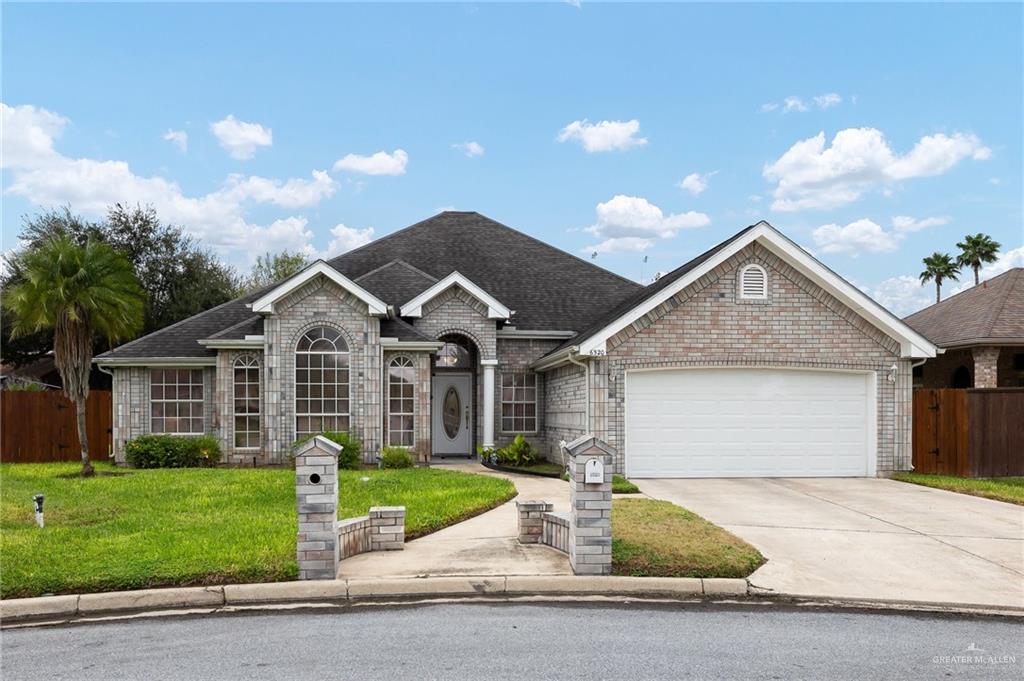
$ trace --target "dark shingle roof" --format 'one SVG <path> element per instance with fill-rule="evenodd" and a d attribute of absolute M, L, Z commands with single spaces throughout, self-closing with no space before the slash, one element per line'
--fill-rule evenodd
<path fill-rule="evenodd" d="M 386 319 L 381 321 L 380 334 L 382 338 L 396 338 L 400 341 L 423 342 L 431 342 L 436 340 L 427 335 L 422 333 L 410 324 L 400 319 Z"/>
<path fill-rule="evenodd" d="M 353 281 L 397 259 L 439 280 L 457 270 L 517 313 L 510 322 L 521 330 L 574 330 L 587 326 L 594 317 L 640 288 L 638 284 L 474 212 L 444 212 L 333 259 L 327 262 Z M 409 300 L 384 298 L 388 304 L 401 305 Z"/>
<path fill-rule="evenodd" d="M 262 335 L 264 328 L 264 319 L 262 315 L 253 315 L 248 318 L 238 323 L 210 336 L 211 339 L 226 340 L 244 339 L 248 335 Z"/>
<path fill-rule="evenodd" d="M 398 306 L 412 299 L 417 295 L 437 282 L 436 278 L 401 260 L 396 259 L 358 277 L 355 282 L 382 300 L 390 304 Z"/>
<path fill-rule="evenodd" d="M 640 285 L 474 212 L 444 212 L 328 261 L 331 266 L 390 305 L 399 306 L 452 272 L 457 270 L 516 312 L 510 323 L 523 330 L 574 330 L 588 326 L 595 317 L 640 289 Z M 198 345 L 198 340 L 213 337 L 232 338 L 261 333 L 262 321 L 246 306 L 278 284 L 273 285 L 176 323 L 100 355 L 97 359 L 156 357 L 213 357 L 216 351 Z M 390 331 L 382 335 L 416 340 L 430 340 L 404 323 L 389 326 Z"/>
<path fill-rule="evenodd" d="M 751 225 L 679 267 L 660 277 L 650 284 L 636 291 L 606 312 L 595 319 L 575 336 L 548 353 L 550 355 L 576 344 L 587 337 L 597 332 L 605 326 L 668 286 L 713 256 L 718 252 L 757 226 Z"/>
<path fill-rule="evenodd" d="M 1024 340 L 1024 268 L 1014 268 L 1000 275 L 909 316 L 904 319 L 906 323 L 937 345 L 945 347 L 977 344 L 987 342 L 1019 342 Z"/>

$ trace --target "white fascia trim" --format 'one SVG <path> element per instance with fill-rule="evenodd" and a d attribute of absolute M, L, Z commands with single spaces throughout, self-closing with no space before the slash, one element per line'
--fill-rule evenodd
<path fill-rule="evenodd" d="M 625 327 L 644 316 L 755 241 L 759 242 L 871 323 L 901 344 L 901 356 L 906 357 L 929 358 L 936 356 L 938 348 L 865 294 L 830 270 L 768 224 L 762 222 L 683 276 L 581 342 L 579 346 L 579 354 L 601 356 L 607 352 L 606 341 Z"/>
<path fill-rule="evenodd" d="M 569 330 L 543 330 L 513 329 L 506 328 L 497 330 L 497 338 L 504 338 L 529 339 L 568 339 L 577 335 L 577 332 Z"/>
<path fill-rule="evenodd" d="M 197 341 L 200 345 L 213 349 L 240 349 L 263 348 L 264 344 L 264 340 L 263 336 L 247 336 L 243 339 L 201 339 Z"/>
<path fill-rule="evenodd" d="M 254 312 L 267 314 L 274 312 L 274 304 L 281 299 L 299 288 L 317 276 L 324 276 L 368 305 L 369 315 L 378 316 L 387 316 L 387 305 L 378 298 L 334 269 L 322 260 L 318 260 L 300 272 L 295 275 L 249 305 Z"/>
<path fill-rule="evenodd" d="M 488 319 L 509 319 L 513 313 L 510 309 L 459 272 L 455 271 L 450 274 L 427 289 L 408 302 L 401 306 L 400 313 L 401 317 L 421 317 L 423 305 L 451 287 L 457 284 L 488 307 Z"/>
<path fill-rule="evenodd" d="M 542 371 L 553 368 L 560 365 L 570 363 L 569 357 L 579 351 L 579 346 L 574 345 L 560 351 L 557 353 L 548 357 L 544 357 L 531 364 L 530 368 L 537 371 Z M 587 359 L 587 357 L 581 357 L 580 359 Z"/>
<path fill-rule="evenodd" d="M 417 351 L 436 351 L 444 344 L 437 341 L 400 341 L 399 339 L 391 337 L 382 337 L 379 342 L 383 348 L 390 349 Z"/>
<path fill-rule="evenodd" d="M 137 358 L 97 358 L 92 361 L 100 367 L 125 367 L 134 366 L 157 367 L 189 367 L 216 366 L 216 358 L 210 357 L 139 357 Z"/>

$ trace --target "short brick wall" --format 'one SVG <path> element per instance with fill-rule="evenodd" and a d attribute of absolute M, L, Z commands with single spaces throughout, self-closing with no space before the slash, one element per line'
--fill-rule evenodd
<path fill-rule="evenodd" d="M 549 546 L 565 553 L 569 553 L 570 513 L 546 512 L 542 516 L 542 528 L 541 543 Z"/>
<path fill-rule="evenodd" d="M 371 551 L 392 550 L 400 550 L 404 548 L 404 528 L 406 511 L 404 507 L 371 507 L 368 515 L 344 519 L 337 522 L 336 528 L 341 559 Z"/>

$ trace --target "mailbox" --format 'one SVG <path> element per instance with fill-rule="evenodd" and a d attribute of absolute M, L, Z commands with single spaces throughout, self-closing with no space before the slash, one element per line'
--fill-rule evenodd
<path fill-rule="evenodd" d="M 591 458 L 586 461 L 584 482 L 587 484 L 599 484 L 604 482 L 604 472 L 603 463 L 598 458 Z"/>

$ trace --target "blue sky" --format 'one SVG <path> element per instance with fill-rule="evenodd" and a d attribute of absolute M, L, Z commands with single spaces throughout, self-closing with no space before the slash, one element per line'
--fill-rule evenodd
<path fill-rule="evenodd" d="M 764 218 L 901 314 L 927 303 L 933 292 L 916 284 L 921 258 L 936 250 L 951 251 L 964 233 L 985 231 L 1004 244 L 1003 258 L 989 273 L 1024 263 L 1022 193 L 1022 9 L 1020 5 L 625 5 L 552 3 L 525 5 L 3 5 L 3 248 L 14 248 L 22 216 L 62 203 L 91 216 L 113 201 L 151 203 L 166 220 L 182 225 L 232 264 L 245 268 L 260 251 L 303 248 L 316 255 L 334 254 L 449 208 L 476 210 L 567 250 L 635 279 L 671 269 L 751 223 Z"/>

